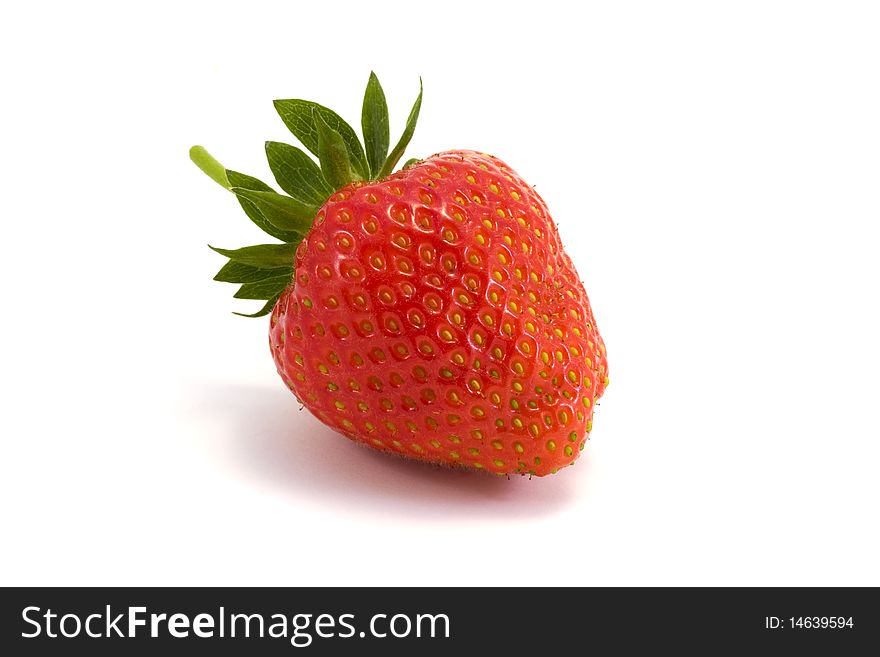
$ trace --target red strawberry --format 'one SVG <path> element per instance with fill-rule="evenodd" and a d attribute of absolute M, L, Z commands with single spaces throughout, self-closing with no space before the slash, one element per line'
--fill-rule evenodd
<path fill-rule="evenodd" d="M 267 143 L 270 166 L 287 197 L 276 193 L 258 180 L 224 169 L 197 146 L 192 157 L 213 178 L 236 193 L 251 219 L 284 243 L 219 252 L 231 258 L 215 279 L 243 284 L 236 297 L 268 300 L 259 315 L 271 312 L 270 343 L 279 374 L 302 403 L 323 422 L 355 441 L 420 460 L 461 465 L 497 473 L 550 474 L 575 461 L 590 433 L 594 408 L 608 381 L 605 350 L 584 289 L 541 197 L 498 158 L 471 151 L 450 151 L 416 162 L 391 175 L 412 134 L 421 104 L 421 92 L 400 142 L 388 157 L 387 109 L 379 81 L 371 74 L 364 103 L 363 119 L 366 153 L 351 128 L 330 110 L 306 101 L 275 101 L 280 114 L 299 140 L 320 158 L 321 168 L 294 146 Z"/>

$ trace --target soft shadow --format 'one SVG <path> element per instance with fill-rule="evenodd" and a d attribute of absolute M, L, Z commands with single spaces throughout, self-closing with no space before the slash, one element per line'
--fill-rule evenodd
<path fill-rule="evenodd" d="M 292 496 L 356 512 L 366 506 L 401 514 L 422 517 L 440 514 L 464 519 L 479 516 L 519 518 L 552 514 L 566 506 L 573 496 L 576 480 L 588 476 L 589 458 L 579 459 L 577 465 L 551 477 L 533 478 L 514 476 L 509 478 L 475 472 L 438 467 L 379 453 L 350 441 L 328 428 L 299 406 L 295 398 L 282 387 L 208 386 L 202 401 L 209 411 L 228 424 L 232 438 L 230 457 L 244 476 L 282 488 Z"/>

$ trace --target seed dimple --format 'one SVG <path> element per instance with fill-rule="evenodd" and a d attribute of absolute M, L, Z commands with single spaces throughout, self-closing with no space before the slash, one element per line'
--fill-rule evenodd
<path fill-rule="evenodd" d="M 426 309 L 430 312 L 435 314 L 439 312 L 442 308 L 442 301 L 440 297 L 436 293 L 430 292 L 425 295 L 424 300 L 424 304 Z"/>
<path fill-rule="evenodd" d="M 391 240 L 394 245 L 402 249 L 406 250 L 411 246 L 412 242 L 410 236 L 405 233 L 395 233 L 391 236 Z"/>
<path fill-rule="evenodd" d="M 384 285 L 377 288 L 377 295 L 379 299 L 383 304 L 391 306 L 395 304 L 396 300 L 396 296 L 394 292 L 390 287 Z"/>
<path fill-rule="evenodd" d="M 415 224 L 423 230 L 430 230 L 432 227 L 434 222 L 434 218 L 431 210 L 420 207 L 416 209 L 415 216 Z"/>
<path fill-rule="evenodd" d="M 406 205 L 398 203 L 393 205 L 389 208 L 388 215 L 391 220 L 401 225 L 408 223 L 410 216 L 410 208 Z"/>
<path fill-rule="evenodd" d="M 401 273 L 406 275 L 410 274 L 414 271 L 414 267 L 412 263 L 409 258 L 403 257 L 396 257 L 395 260 L 395 268 Z"/>
<path fill-rule="evenodd" d="M 441 234 L 444 241 L 452 245 L 457 244 L 459 237 L 456 231 L 450 227 L 445 227 Z"/>
<path fill-rule="evenodd" d="M 349 264 L 344 267 L 344 276 L 352 280 L 356 281 L 362 279 L 363 272 L 357 264 Z"/>
<path fill-rule="evenodd" d="M 419 311 L 415 309 L 411 309 L 408 313 L 407 317 L 410 323 L 416 328 L 420 328 L 425 325 L 425 320 L 423 315 Z"/>
<path fill-rule="evenodd" d="M 441 325 L 438 329 L 437 333 L 439 338 L 443 341 L 449 343 L 455 342 L 455 336 L 453 332 L 449 326 Z"/>
<path fill-rule="evenodd" d="M 433 264 L 436 257 L 436 253 L 433 247 L 429 244 L 422 244 L 419 248 L 419 254 L 422 261 L 429 265 Z"/>
<path fill-rule="evenodd" d="M 385 331 L 394 335 L 398 334 L 400 331 L 400 324 L 396 316 L 389 314 L 384 316 L 383 324 Z"/>
<path fill-rule="evenodd" d="M 338 250 L 343 251 L 350 251 L 354 245 L 354 238 L 348 233 L 340 230 L 335 237 L 335 243 Z"/>
<path fill-rule="evenodd" d="M 415 288 L 412 284 L 407 281 L 403 281 L 398 284 L 398 287 L 401 293 L 405 298 L 409 299 L 413 297 L 415 293 Z"/>
<path fill-rule="evenodd" d="M 364 219 L 362 223 L 362 227 L 365 232 L 369 234 L 375 234 L 378 229 L 378 222 L 376 218 L 372 216 L 369 216 Z"/>

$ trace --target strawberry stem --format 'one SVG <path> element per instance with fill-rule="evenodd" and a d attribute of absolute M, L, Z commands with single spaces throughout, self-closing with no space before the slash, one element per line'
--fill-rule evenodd
<path fill-rule="evenodd" d="M 231 186 L 228 180 L 225 167 L 218 161 L 202 146 L 197 145 L 192 147 L 189 152 L 190 158 L 201 170 L 213 180 L 228 190 Z"/>

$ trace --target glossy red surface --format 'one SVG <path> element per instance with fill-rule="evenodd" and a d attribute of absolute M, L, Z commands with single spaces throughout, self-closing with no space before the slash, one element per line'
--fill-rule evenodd
<path fill-rule="evenodd" d="M 350 185 L 336 193 L 319 211 L 312 229 L 297 251 L 295 279 L 273 310 L 269 340 L 279 373 L 303 404 L 326 424 L 354 440 L 416 459 L 461 465 L 498 473 L 548 474 L 574 462 L 590 433 L 595 405 L 607 383 L 607 360 L 586 293 L 562 244 L 545 204 L 533 189 L 499 159 L 470 151 L 454 151 L 437 154 L 380 182 Z"/>

